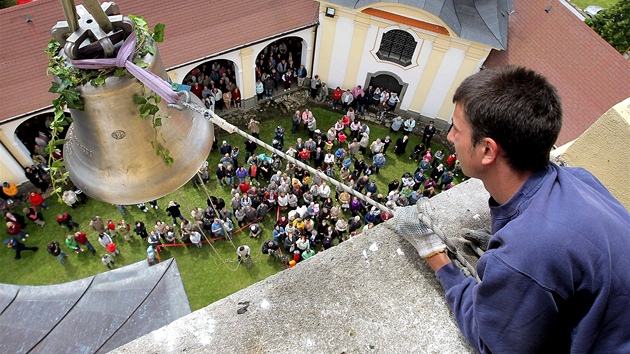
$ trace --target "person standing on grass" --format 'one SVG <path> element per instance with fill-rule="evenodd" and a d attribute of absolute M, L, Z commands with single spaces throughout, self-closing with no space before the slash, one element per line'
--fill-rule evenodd
<path fill-rule="evenodd" d="M 249 130 L 251 135 L 256 138 L 259 138 L 260 128 L 260 122 L 255 120 L 252 117 L 249 122 L 247 126 L 247 127 Z"/>
<path fill-rule="evenodd" d="M 37 211 L 36 207 L 30 206 L 32 207 L 27 207 L 23 209 L 23 211 L 28 220 L 30 220 L 42 228 L 45 224 L 42 213 Z"/>
<path fill-rule="evenodd" d="M 401 156 L 405 154 L 406 147 L 408 143 L 409 140 L 407 135 L 403 135 L 405 136 L 401 137 L 396 140 L 396 144 L 394 148 L 394 151 L 397 156 Z"/>
<path fill-rule="evenodd" d="M 106 250 L 108 252 L 113 256 L 117 256 L 120 252 L 117 248 L 115 243 L 112 241 L 111 237 L 108 233 L 104 232 L 100 234 L 99 235 L 99 242 Z"/>
<path fill-rule="evenodd" d="M 79 227 L 80 225 L 76 222 L 73 220 L 72 216 L 68 213 L 59 213 L 56 218 L 56 220 L 61 227 L 66 227 L 71 231 L 72 231 L 74 227 Z"/>
<path fill-rule="evenodd" d="M 71 190 L 65 190 L 62 196 L 62 199 L 66 205 L 70 206 L 72 209 L 76 209 L 78 202 L 79 204 L 79 199 L 75 191 Z"/>
<path fill-rule="evenodd" d="M 184 218 L 181 213 L 180 206 L 179 204 L 173 201 L 169 201 L 169 203 L 166 209 L 167 213 L 172 217 L 173 225 L 173 227 L 177 226 L 177 218 L 181 219 L 183 222 Z"/>
<path fill-rule="evenodd" d="M 60 264 L 65 264 L 64 256 L 65 257 L 67 257 L 67 254 L 62 251 L 60 247 L 58 242 L 49 242 L 47 245 L 47 250 L 49 254 L 56 257 Z"/>
<path fill-rule="evenodd" d="M 397 133 L 401 128 L 403 124 L 403 120 L 401 116 L 397 116 L 392 120 L 390 128 L 390 132 L 395 133 Z"/>
<path fill-rule="evenodd" d="M 15 238 L 11 238 L 9 239 L 5 239 L 3 244 L 7 245 L 7 247 L 12 249 L 16 251 L 15 259 L 21 259 L 21 252 L 25 250 L 28 250 L 36 252 L 38 249 L 38 247 L 28 247 L 26 246 Z"/>
<path fill-rule="evenodd" d="M 157 232 L 152 230 L 147 240 L 151 247 L 152 247 L 157 251 L 158 251 L 162 248 L 162 244 L 160 240 L 160 236 Z M 102 241 L 101 244 L 103 244 Z"/>
<path fill-rule="evenodd" d="M 211 231 L 214 239 L 215 238 L 222 238 L 225 234 L 223 227 L 223 222 L 219 218 L 215 217 L 213 222 L 211 226 Z"/>
<path fill-rule="evenodd" d="M 79 245 L 78 241 L 72 236 L 74 235 L 67 235 L 66 238 L 65 242 L 67 247 L 74 251 L 77 254 L 84 251 Z"/>
<path fill-rule="evenodd" d="M 31 204 L 35 207 L 40 207 L 43 209 L 49 209 L 49 207 L 40 193 L 35 192 L 31 192 L 29 195 L 29 200 Z"/>
<path fill-rule="evenodd" d="M 79 244 L 84 245 L 85 245 L 90 252 L 94 255 L 96 254 L 96 251 L 89 241 L 85 232 L 78 231 L 74 233 L 74 238 Z"/>
<path fill-rule="evenodd" d="M 115 264 L 115 262 L 111 256 L 108 254 L 106 253 L 102 255 L 101 260 L 103 264 L 107 266 L 108 269 L 112 269 Z"/>
<path fill-rule="evenodd" d="M 242 260 L 250 257 L 250 254 L 251 250 L 249 246 L 245 245 L 243 245 L 238 248 L 236 252 L 238 257 L 238 262 L 242 261 Z"/>
<path fill-rule="evenodd" d="M 379 153 L 373 157 L 373 165 L 375 168 L 375 173 L 378 174 L 379 174 L 380 169 L 383 168 L 386 162 L 386 159 L 383 153 Z"/>
<path fill-rule="evenodd" d="M 14 222 L 10 221 L 6 223 L 7 231 L 10 235 L 15 236 L 23 241 L 28 237 L 29 237 L 29 234 L 28 234 L 23 230 L 18 222 Z"/>
<path fill-rule="evenodd" d="M 89 224 L 89 225 L 92 229 L 93 230 L 100 234 L 101 233 L 106 232 L 105 224 L 100 216 L 94 216 L 91 220 Z"/>
<path fill-rule="evenodd" d="M 190 242 L 194 244 L 197 248 L 202 248 L 201 235 L 198 231 L 193 231 L 190 235 Z"/>
<path fill-rule="evenodd" d="M 434 169 L 437 165 L 442 164 L 442 161 L 445 155 L 443 149 L 438 149 L 433 157 L 432 162 L 432 166 Z"/>
<path fill-rule="evenodd" d="M 436 128 L 434 126 L 434 121 L 430 121 L 428 125 L 426 125 L 424 129 L 422 143 L 429 149 L 430 145 L 432 139 L 436 132 Z"/>
<path fill-rule="evenodd" d="M 309 134 L 309 136 L 312 140 L 314 137 L 315 132 L 317 129 L 317 122 L 315 117 L 311 114 L 310 114 L 307 121 L 307 127 Z"/>
<path fill-rule="evenodd" d="M 18 213 L 16 212 L 7 212 L 4 216 L 5 220 L 8 222 L 12 222 L 15 224 L 17 224 L 23 229 L 27 227 L 26 221 L 24 217 Z M 26 214 L 28 210 L 30 209 L 26 208 L 22 211 Z M 31 206 L 31 208 L 35 209 L 36 210 L 35 208 Z"/>
<path fill-rule="evenodd" d="M 299 110 L 298 109 L 292 117 L 292 130 L 291 128 L 292 135 L 296 135 L 294 134 L 298 131 L 300 123 L 302 122 L 302 118 L 301 114 Z"/>
<path fill-rule="evenodd" d="M 140 221 L 136 221 L 135 226 L 133 231 L 144 240 L 145 239 L 147 239 L 148 235 L 147 230 L 144 223 Z"/>

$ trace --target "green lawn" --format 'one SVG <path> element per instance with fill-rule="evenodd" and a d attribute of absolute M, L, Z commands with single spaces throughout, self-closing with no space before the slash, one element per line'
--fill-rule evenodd
<path fill-rule="evenodd" d="M 590 5 L 595 5 L 600 6 L 604 8 L 609 8 L 616 4 L 619 0 L 570 0 L 582 10 L 586 7 Z"/>
<path fill-rule="evenodd" d="M 105 250 L 98 244 L 97 235 L 87 226 L 92 215 L 99 215 L 104 219 L 121 220 L 121 215 L 114 206 L 91 199 L 86 206 L 72 210 L 64 204 L 60 204 L 50 198 L 50 209 L 43 211 L 47 224 L 42 228 L 30 223 L 27 230 L 31 234 L 25 243 L 29 246 L 40 246 L 38 253 L 24 251 L 21 260 L 14 260 L 14 251 L 5 248 L 0 254 L 1 283 L 40 285 L 67 282 L 96 274 L 107 270 L 98 257 L 86 252 L 77 255 L 69 251 L 64 242 L 67 231 L 56 224 L 55 215 L 60 212 L 70 212 L 81 225 L 80 229 L 87 232 L 90 240 L 101 255 Z M 217 241 L 210 245 L 204 244 L 203 248 L 170 247 L 160 253 L 162 259 L 176 257 L 192 309 L 196 310 L 280 271 L 286 268 L 278 261 L 261 254 L 260 247 L 263 241 L 272 237 L 271 232 L 275 214 L 271 213 L 263 224 L 265 231 L 260 240 L 251 239 L 243 232 L 234 235 L 234 245 L 248 244 L 252 249 L 254 265 L 250 270 L 237 264 L 235 249 L 229 241 Z M 187 217 L 195 205 L 204 208 L 206 204 L 206 196 L 202 189 L 197 190 L 189 183 L 176 191 L 160 199 L 159 210 L 150 209 L 148 213 L 143 213 L 135 206 L 128 206 L 124 218 L 127 222 L 144 221 L 148 229 L 152 228 L 157 218 L 171 222 L 164 209 L 170 199 L 181 203 L 183 215 Z M 392 143 L 389 149 L 387 164 L 376 177 L 379 191 L 387 192 L 387 184 L 394 178 L 399 178 L 404 171 L 414 171 L 417 164 L 406 157 L 395 159 Z M 261 113 L 261 137 L 269 143 L 276 125 L 282 124 L 288 129 L 285 139 L 285 147 L 295 141 L 290 132 L 290 115 L 269 110 Z M 148 244 L 136 236 L 130 243 L 116 239 L 122 254 L 116 258 L 116 266 L 121 266 L 146 259 L 146 249 Z M 211 182 L 207 185 L 211 194 L 224 198 L 229 205 L 229 188 L 217 186 L 214 170 L 219 159 L 218 152 L 213 151 L 208 158 L 211 168 Z M 315 107 L 313 111 L 321 131 L 325 131 L 340 117 L 339 113 Z M 66 264 L 61 266 L 53 256 L 46 253 L 45 244 L 53 240 L 57 240 L 68 255 Z M 239 162 L 243 162 L 244 157 L 243 138 L 237 135 L 226 136 L 225 132 L 220 132 L 219 141 L 226 140 L 233 146 L 239 146 L 242 152 Z M 387 128 L 371 125 L 371 138 L 384 137 L 389 133 Z M 407 148 L 408 154 L 421 138 L 414 135 Z M 297 135 L 307 139 L 306 132 L 300 131 Z M 439 147 L 433 143 L 433 151 Z M 392 136 L 393 141 L 401 135 Z"/>

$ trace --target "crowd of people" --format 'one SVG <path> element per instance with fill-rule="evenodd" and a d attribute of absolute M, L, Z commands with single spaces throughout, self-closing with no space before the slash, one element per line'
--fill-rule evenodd
<path fill-rule="evenodd" d="M 263 243 L 262 252 L 266 254 L 281 253 L 296 261 L 312 256 L 315 252 L 327 249 L 390 218 L 388 214 L 345 191 L 343 187 L 331 185 L 318 174 L 313 174 L 298 164 L 285 160 L 275 153 L 259 150 L 255 141 L 247 139 L 243 142 L 244 157 L 240 154 L 241 149 L 224 141 L 218 147 L 221 157 L 215 171 L 219 186 L 231 187 L 231 199 L 228 203 L 239 227 L 247 227 L 251 237 L 259 238 L 261 233 L 261 222 L 268 215 L 274 215 L 272 236 Z M 318 129 L 317 119 L 309 109 L 295 112 L 291 118 L 291 144 L 282 123 L 275 128 L 271 145 L 291 157 L 316 169 L 321 173 L 335 179 L 358 192 L 382 204 L 392 207 L 412 204 L 422 197 L 431 197 L 440 191 L 451 188 L 459 171 L 459 163 L 455 154 L 446 155 L 443 149 L 432 152 L 430 145 L 436 130 L 432 121 L 424 127 L 422 141 L 408 151 L 409 134 L 415 129 L 415 119 L 396 117 L 390 129 L 391 136 L 370 138 L 370 127 L 362 120 L 350 104 L 341 118 L 324 132 Z M 388 184 L 386 191 L 378 189 L 374 178 L 386 165 L 387 158 L 406 158 L 419 162 L 415 170 L 405 172 Z M 259 122 L 249 121 L 248 128 L 253 136 L 258 137 Z M 300 130 L 307 132 L 309 139 L 295 136 Z"/>
<path fill-rule="evenodd" d="M 183 82 L 190 87 L 190 91 L 197 96 L 201 100 L 205 107 L 213 111 L 220 111 L 226 109 L 237 108 L 241 107 L 242 94 L 236 82 L 236 70 L 233 62 L 226 60 L 216 60 L 209 64 L 205 63 L 195 68 L 184 78 Z"/>
<path fill-rule="evenodd" d="M 273 42 L 264 48 L 257 57 L 255 71 L 256 77 L 255 90 L 258 100 L 272 97 L 274 91 L 282 89 L 286 91 L 291 90 L 292 84 L 296 81 L 298 89 L 303 87 L 308 73 L 305 67 L 300 64 L 301 56 L 301 44 L 297 41 L 290 38 Z M 184 78 L 183 83 L 190 87 L 190 91 L 197 96 L 208 109 L 215 111 L 228 110 L 232 108 L 241 108 L 242 93 L 236 82 L 236 68 L 234 63 L 228 60 L 219 59 L 209 63 L 205 63 L 195 68 Z"/>
<path fill-rule="evenodd" d="M 272 43 L 264 48 L 259 54 L 256 61 L 255 73 L 256 77 L 255 90 L 258 100 L 272 97 L 274 90 L 280 90 L 287 91 L 291 90 L 293 82 L 296 82 L 299 89 L 304 86 L 308 71 L 301 63 L 301 44 L 297 41 L 283 39 Z"/>
<path fill-rule="evenodd" d="M 155 225 L 146 226 L 141 220 L 131 224 L 124 220 L 103 222 L 97 215 L 89 223 L 105 250 L 102 261 L 109 268 L 120 251 L 115 246 L 116 236 L 129 242 L 133 233 L 148 242 L 147 257 L 152 262 L 165 245 L 180 243 L 202 247 L 203 239 L 230 239 L 234 232 L 243 231 L 253 238 L 260 238 L 264 234 L 274 235 L 263 243 L 261 252 L 269 254 L 283 253 L 297 262 L 347 239 L 390 218 L 389 214 L 352 195 L 339 186 L 330 185 L 321 177 L 271 152 L 258 150 L 258 145 L 250 139 L 243 141 L 243 150 L 224 141 L 214 149 L 221 157 L 215 171 L 218 185 L 231 188 L 230 201 L 210 195 L 205 208 L 196 207 L 190 211 L 190 217 L 184 217 L 178 204 L 172 201 L 165 207 L 172 219 L 172 225 L 157 218 Z M 414 118 L 395 117 L 391 123 L 389 135 L 374 138 L 367 123 L 363 121 L 366 108 L 371 106 L 382 111 L 393 111 L 399 101 L 395 94 L 370 86 L 365 91 L 359 86 L 343 91 L 338 87 L 332 94 L 332 109 L 344 112 L 329 129 L 320 130 L 313 112 L 306 108 L 291 116 L 291 143 L 282 124 L 276 127 L 271 142 L 273 147 L 333 178 L 359 193 L 389 207 L 413 204 L 421 197 L 431 197 L 440 191 L 451 188 L 460 169 L 456 154 L 446 156 L 444 150 L 431 151 L 431 141 L 436 131 L 432 121 L 422 130 L 422 142 L 408 148 L 409 138 L 417 126 Z M 206 104 L 218 109 L 239 105 L 234 70 L 229 61 L 218 60 L 194 69 L 186 78 L 192 89 Z M 306 69 L 293 67 L 292 53 L 284 43 L 274 43 L 261 52 L 256 71 L 258 81 L 278 79 L 277 73 L 298 73 L 306 78 Z M 379 190 L 375 178 L 387 165 L 387 159 L 404 158 L 417 162 L 416 170 L 403 171 L 400 177 L 389 182 L 386 190 Z M 27 219 L 41 226 L 45 224 L 42 214 L 37 208 L 47 207 L 40 194 L 35 192 L 35 199 L 29 197 L 31 207 L 23 209 Z M 67 237 L 65 243 L 73 252 L 82 252 L 84 246 L 94 253 L 85 233 L 80 231 Z M 63 201 L 73 209 L 86 202 L 74 190 L 63 192 Z M 193 179 L 194 186 L 209 183 L 211 169 L 206 161 Z M 7 228 L 12 222 L 13 245 L 29 237 L 11 218 L 14 213 L 7 217 Z M 78 225 L 67 212 L 57 222 L 70 231 Z M 259 139 L 260 123 L 253 118 L 246 124 L 251 135 Z M 65 254 L 56 242 L 49 245 L 49 252 L 63 262 Z M 143 212 L 159 208 L 156 201 L 136 205 Z M 16 186 L 5 183 L 3 194 L 17 196 Z M 268 215 L 272 218 L 273 230 L 267 230 L 263 222 Z M 308 132 L 308 140 L 295 136 L 299 130 Z M 215 92 L 232 92 L 231 97 L 221 96 L 222 104 Z M 126 206 L 117 205 L 118 209 L 124 219 Z M 304 85 L 304 80 L 298 80 L 298 86 Z M 274 81 L 275 90 L 280 81 Z"/>

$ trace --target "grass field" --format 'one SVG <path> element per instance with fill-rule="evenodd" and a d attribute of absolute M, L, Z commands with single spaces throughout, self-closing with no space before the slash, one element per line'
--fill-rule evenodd
<path fill-rule="evenodd" d="M 600 6 L 604 8 L 609 8 L 616 4 L 619 0 L 571 0 L 571 2 L 578 6 L 582 10 L 586 7 L 590 5 L 595 5 Z"/>
<path fill-rule="evenodd" d="M 31 223 L 27 229 L 31 236 L 24 242 L 28 246 L 40 246 L 38 253 L 24 251 L 20 260 L 14 260 L 14 251 L 6 248 L 0 252 L 1 283 L 40 285 L 67 282 L 96 274 L 107 270 L 98 257 L 86 252 L 75 254 L 65 246 L 64 238 L 69 231 L 58 226 L 54 219 L 58 212 L 69 212 L 87 234 L 99 254 L 103 254 L 104 250 L 98 243 L 97 235 L 88 226 L 91 216 L 100 215 L 104 220 L 111 219 L 116 221 L 122 218 L 128 222 L 143 221 L 150 231 L 158 219 L 171 222 L 164 209 L 170 199 L 180 203 L 183 215 L 188 218 L 192 209 L 197 206 L 202 208 L 206 207 L 206 195 L 202 189 L 195 189 L 190 181 L 183 187 L 159 200 L 160 210 L 151 209 L 145 214 L 135 206 L 128 206 L 124 218 L 114 206 L 91 199 L 84 208 L 80 206 L 75 210 L 49 199 L 50 209 L 42 211 L 47 222 L 43 229 Z M 249 269 L 238 265 L 234 246 L 228 241 L 218 241 L 199 249 L 195 247 L 170 247 L 160 253 L 161 259 L 176 257 L 192 310 L 196 310 L 280 271 L 286 268 L 278 261 L 260 253 L 261 242 L 272 237 L 271 232 L 275 215 L 271 212 L 263 224 L 263 236 L 257 240 L 249 238 L 245 232 L 234 234 L 234 245 L 248 244 L 251 248 L 254 266 Z M 380 191 L 387 192 L 387 185 L 392 179 L 400 177 L 404 171 L 414 172 L 417 164 L 405 156 L 400 159 L 395 158 L 391 144 L 386 165 L 375 178 Z M 307 133 L 301 130 L 295 138 L 290 134 L 290 116 L 269 110 L 261 113 L 261 138 L 269 142 L 274 135 L 273 131 L 279 123 L 288 128 L 285 138 L 285 147 L 294 142 L 297 137 L 307 138 Z M 146 259 L 147 243 L 136 236 L 130 243 L 115 239 L 122 253 L 115 259 L 118 267 Z M 218 151 L 212 151 L 209 157 L 211 181 L 207 185 L 211 194 L 225 199 L 229 205 L 229 188 L 217 186 L 214 170 L 219 160 Z M 340 113 L 320 108 L 312 108 L 321 131 L 325 131 L 340 117 Z M 66 264 L 62 265 L 45 250 L 46 242 L 57 240 L 68 255 Z M 244 155 L 243 138 L 237 135 L 227 136 L 221 131 L 218 141 L 226 140 L 233 146 L 238 146 L 242 151 L 239 162 L 243 163 Z M 371 140 L 388 135 L 390 130 L 382 126 L 371 125 Z M 412 136 L 407 148 L 407 155 L 421 139 L 417 136 Z M 432 144 L 434 152 L 438 144 Z M 399 135 L 391 136 L 394 141 Z M 262 153 L 262 147 L 256 153 Z"/>

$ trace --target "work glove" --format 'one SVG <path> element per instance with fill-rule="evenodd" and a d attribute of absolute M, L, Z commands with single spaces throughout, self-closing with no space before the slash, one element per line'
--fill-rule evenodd
<path fill-rule="evenodd" d="M 485 252 L 488 248 L 489 241 L 492 237 L 490 231 L 483 229 L 477 230 L 467 229 L 462 229 L 463 233 L 463 238 L 469 241 L 473 247 L 475 246 L 479 248 L 481 251 Z"/>
<path fill-rule="evenodd" d="M 395 218 L 397 222 L 399 234 L 415 247 L 421 257 L 425 258 L 429 258 L 446 250 L 446 246 L 442 240 L 432 231 L 433 223 L 430 216 L 430 210 L 427 198 L 422 198 L 414 205 L 396 209 Z"/>

